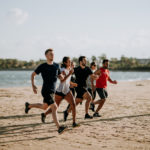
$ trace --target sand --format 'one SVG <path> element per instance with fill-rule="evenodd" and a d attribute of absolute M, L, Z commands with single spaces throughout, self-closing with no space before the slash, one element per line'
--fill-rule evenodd
<path fill-rule="evenodd" d="M 91 120 L 84 120 L 84 104 L 85 102 L 77 107 L 77 122 L 82 125 L 78 128 L 72 129 L 72 117 L 70 113 L 68 121 L 64 123 L 63 120 L 63 111 L 67 104 L 65 100 L 63 100 L 58 110 L 58 114 L 60 123 L 68 125 L 69 129 L 60 136 L 57 132 L 56 127 L 52 120 L 52 116 L 50 114 L 46 119 L 46 124 L 41 123 L 40 114 L 44 111 L 37 109 L 33 109 L 27 114 L 24 113 L 24 103 L 27 101 L 33 103 L 42 102 L 42 98 L 40 94 L 40 86 L 38 89 L 38 95 L 33 94 L 31 87 L 9 88 L 1 88 L 0 91 L 0 150 L 59 150 L 75 150 L 79 149 L 84 150 L 101 150 L 99 149 L 108 150 L 150 150 L 150 81 L 137 81 L 135 82 L 120 82 L 116 85 L 109 84 L 108 89 L 109 97 L 100 113 L 103 116 L 100 118 L 95 118 Z M 90 114 L 93 114 L 90 109 Z"/>

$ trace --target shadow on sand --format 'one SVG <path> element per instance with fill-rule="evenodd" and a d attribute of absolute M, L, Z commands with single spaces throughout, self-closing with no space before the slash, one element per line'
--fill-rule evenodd
<path fill-rule="evenodd" d="M 0 139 L 5 138 L 10 138 L 16 136 L 20 136 L 22 137 L 23 135 L 36 134 L 42 135 L 44 133 L 51 133 L 56 132 L 57 135 L 56 127 L 53 122 L 49 122 L 44 124 L 42 123 L 38 123 L 22 124 L 14 125 L 4 126 L 0 127 Z M 102 119 L 96 118 L 89 120 L 87 120 L 79 122 L 80 124 L 92 126 L 92 124 L 86 124 L 88 123 L 104 121 L 116 121 L 121 120 L 125 118 L 129 119 L 132 118 L 142 117 L 146 116 L 150 116 L 150 114 L 143 114 L 139 115 L 135 115 L 125 116 L 110 118 Z M 24 141 L 35 140 L 45 140 L 50 139 L 55 137 L 57 136 L 49 136 L 47 137 L 31 138 L 19 140 L 13 140 L 2 142 L 0 142 L 0 145 L 3 145 L 8 143 Z M 14 119 L 19 118 L 34 117 L 40 115 L 38 114 L 35 114 L 31 115 L 24 115 L 8 116 L 2 117 L 4 116 L 0 116 L 0 119 Z M 46 126 L 47 125 L 48 125 L 51 124 L 50 129 L 48 126 L 48 132 L 45 128 L 39 129 L 38 127 L 42 125 Z M 76 118 L 79 119 L 83 119 L 81 118 Z M 67 120 L 71 120 L 73 119 L 69 119 Z M 59 121 L 62 122 L 63 120 Z"/>

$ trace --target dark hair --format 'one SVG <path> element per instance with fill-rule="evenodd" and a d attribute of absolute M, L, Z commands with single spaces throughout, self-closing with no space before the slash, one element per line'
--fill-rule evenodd
<path fill-rule="evenodd" d="M 50 52 L 54 50 L 50 48 L 45 51 L 45 56 L 50 50 Z"/>
<path fill-rule="evenodd" d="M 64 63 L 66 63 L 69 58 L 70 60 L 70 57 L 65 57 L 67 56 L 63 57 L 62 64 L 61 63 L 61 68 L 66 68 L 66 64 Z"/>
<path fill-rule="evenodd" d="M 105 62 L 109 62 L 109 60 L 108 59 L 104 59 L 102 63 L 104 64 Z"/>
<path fill-rule="evenodd" d="M 95 62 L 91 62 L 90 67 L 95 66 L 96 66 L 96 63 Z"/>
<path fill-rule="evenodd" d="M 85 58 L 87 57 L 85 56 L 80 56 L 78 60 L 80 64 L 80 60 L 81 61 Z"/>

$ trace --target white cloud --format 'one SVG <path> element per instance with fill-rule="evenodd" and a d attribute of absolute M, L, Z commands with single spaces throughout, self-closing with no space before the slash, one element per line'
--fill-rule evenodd
<path fill-rule="evenodd" d="M 9 10 L 7 14 L 8 21 L 11 22 L 18 24 L 22 24 L 27 20 L 29 16 L 27 12 L 26 12 L 21 9 L 17 8 L 12 8 L 14 9 Z"/>

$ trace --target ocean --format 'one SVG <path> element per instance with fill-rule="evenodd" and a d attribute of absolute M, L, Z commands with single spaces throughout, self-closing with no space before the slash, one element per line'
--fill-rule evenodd
<path fill-rule="evenodd" d="M 0 88 L 15 87 L 22 87 L 31 86 L 31 75 L 32 71 L 0 71 Z M 119 71 L 110 71 L 110 76 L 113 80 L 122 81 L 133 81 L 146 80 L 150 80 L 150 72 L 133 72 L 125 71 L 127 72 Z M 35 84 L 38 85 L 42 85 L 42 80 L 41 75 L 37 75 L 35 79 Z"/>

